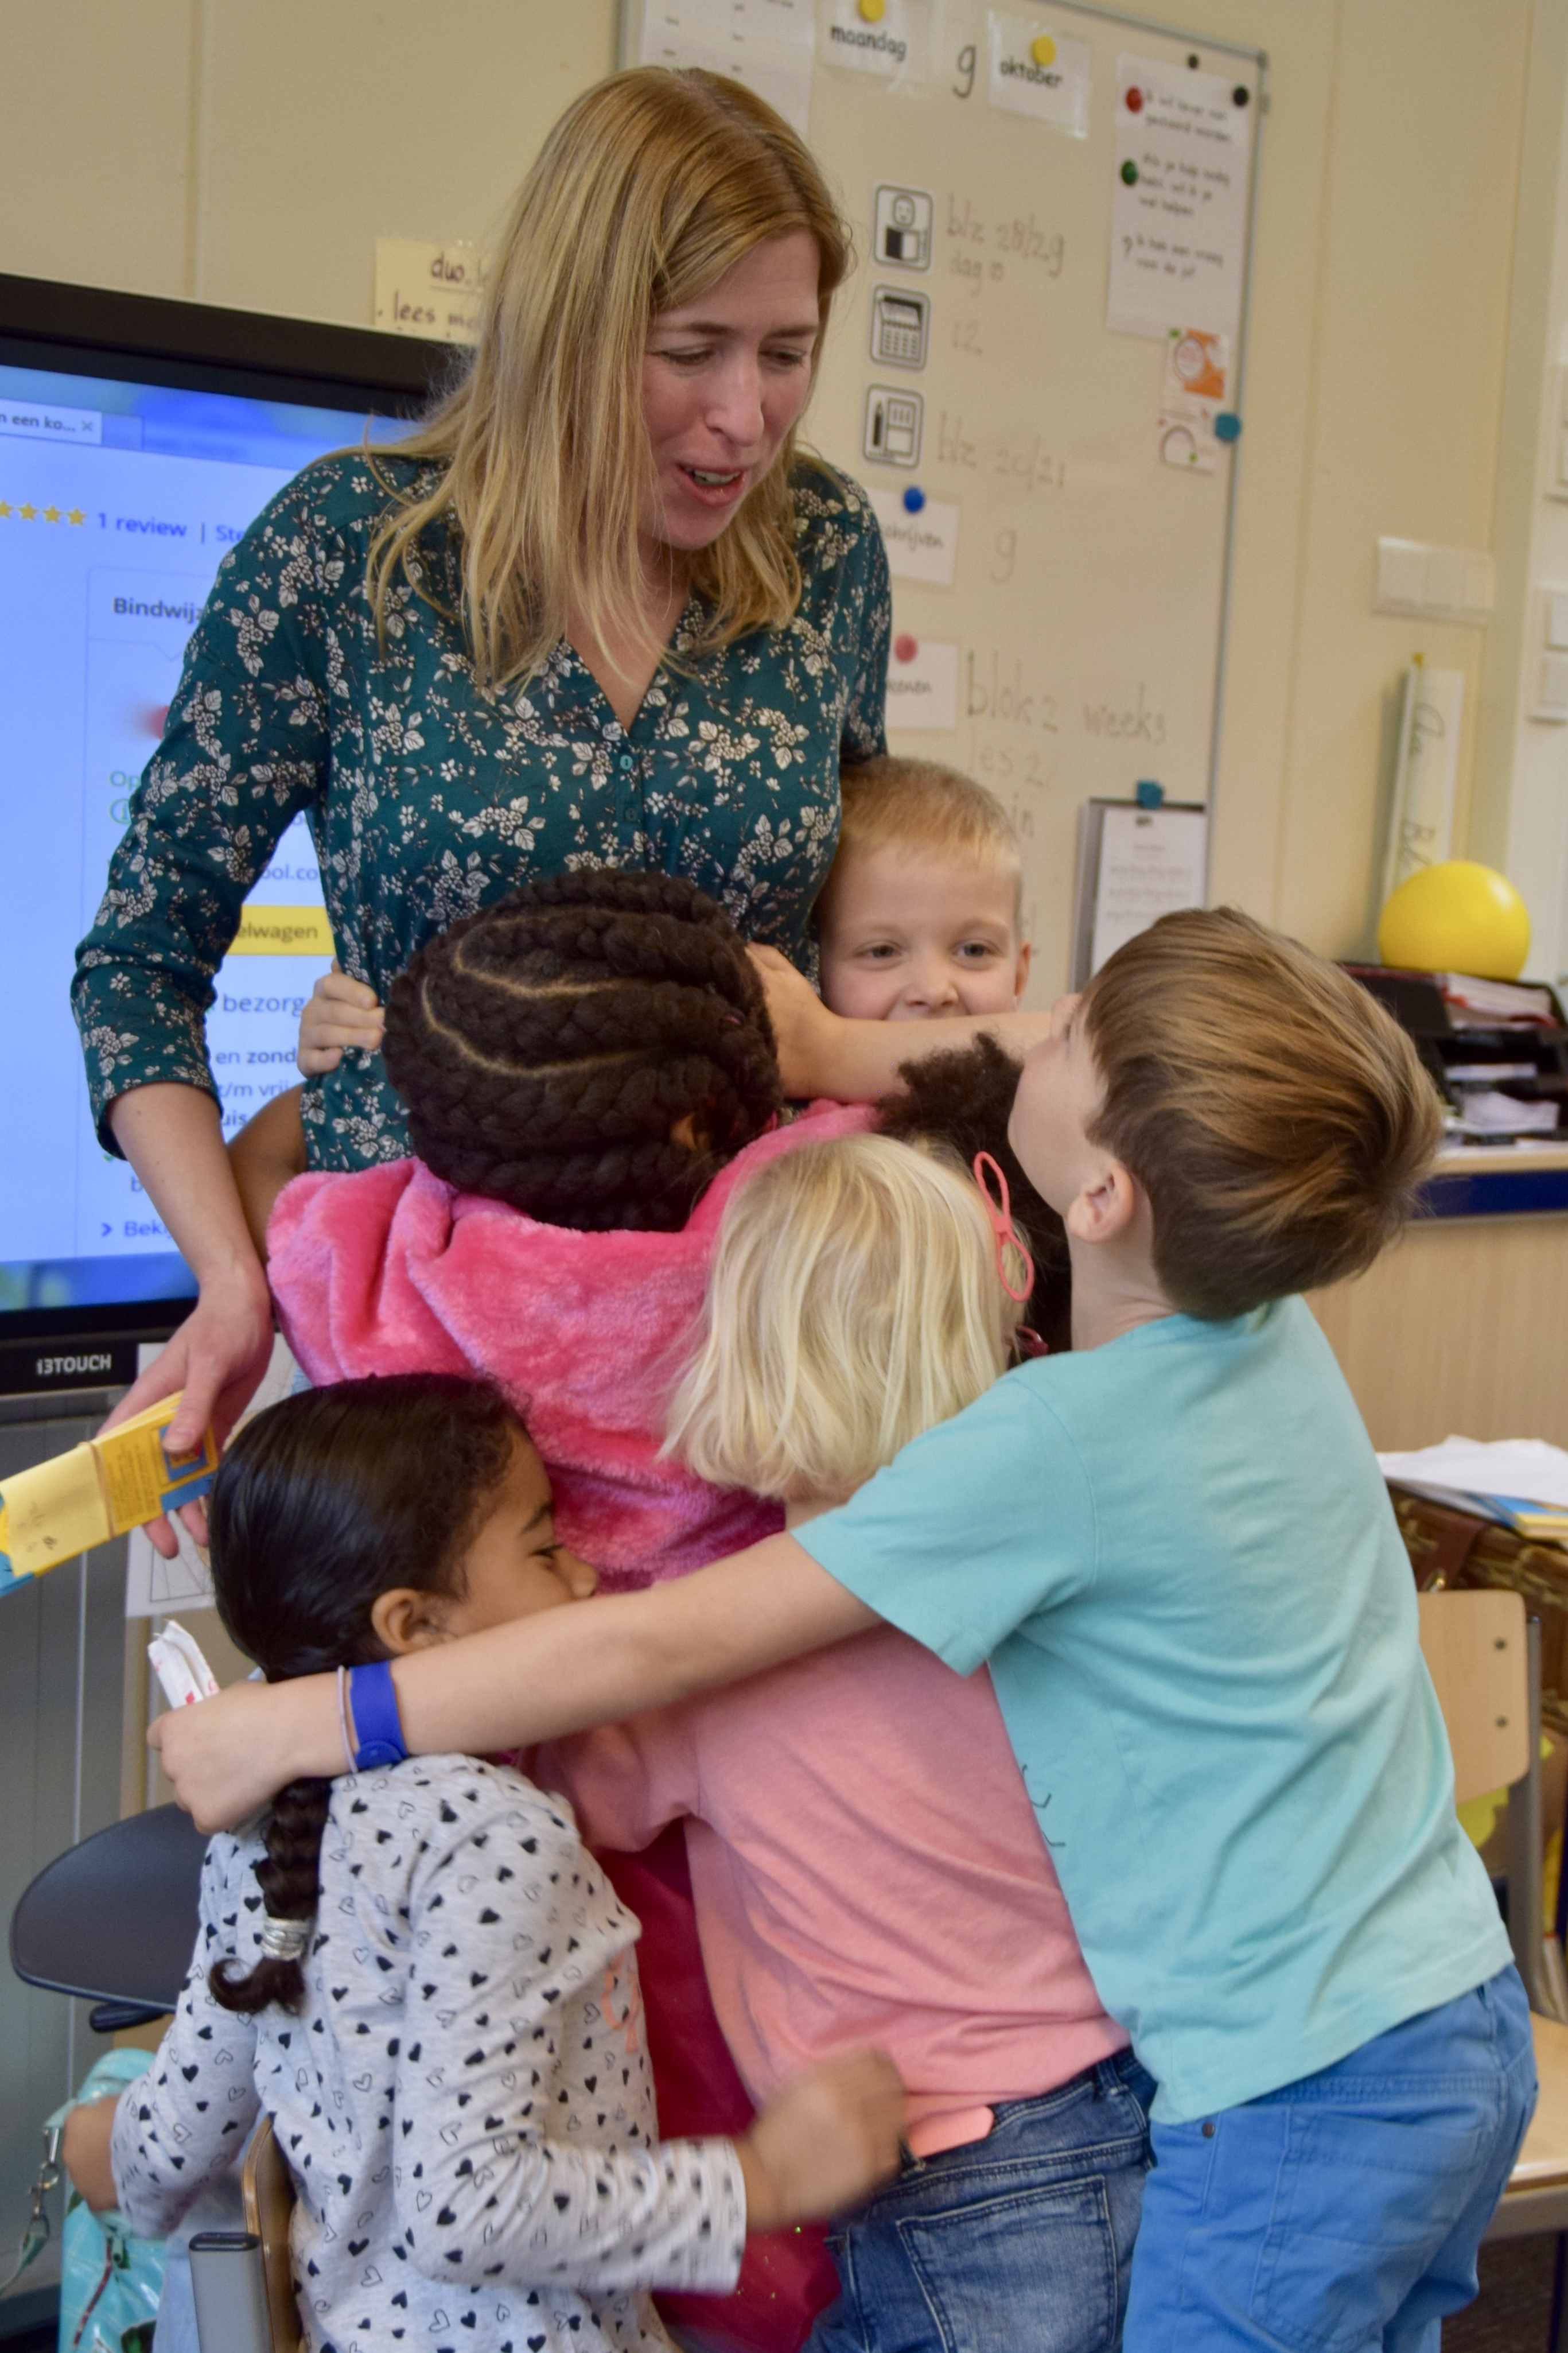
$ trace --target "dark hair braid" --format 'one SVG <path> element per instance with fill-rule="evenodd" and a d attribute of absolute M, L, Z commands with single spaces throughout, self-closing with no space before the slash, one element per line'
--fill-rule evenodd
<path fill-rule="evenodd" d="M 712 900 L 682 877 L 592 869 L 532 882 L 432 938 L 389 990 L 384 1054 L 390 1081 L 407 1104 L 413 1147 L 437 1174 L 461 1189 L 499 1198 L 544 1222 L 587 1229 L 679 1229 L 717 1169 L 762 1132 L 782 1102 L 774 1045 L 761 982 L 735 927 Z M 672 1131 L 689 1120 L 696 1140 L 679 1141 Z"/>
<path fill-rule="evenodd" d="M 275 1682 L 385 1657 L 370 1620 L 374 1599 L 397 1587 L 450 1592 L 457 1562 L 487 1502 L 505 1477 L 524 1427 L 493 1383 L 458 1376 L 421 1374 L 349 1381 L 289 1397 L 243 1425 L 226 1451 L 208 1503 L 212 1569 L 219 1616 L 235 1641 Z M 260 1829 L 268 1854 L 256 1872 L 270 1921 L 309 1923 L 317 1908 L 320 1848 L 332 1785 L 327 1779 L 301 1778 L 279 1792 Z M 264 1956 L 242 1977 L 225 1960 L 208 1973 L 213 1996 L 224 2008 L 250 2014 L 274 2003 L 298 2010 L 306 1991 L 300 1960 Z"/>

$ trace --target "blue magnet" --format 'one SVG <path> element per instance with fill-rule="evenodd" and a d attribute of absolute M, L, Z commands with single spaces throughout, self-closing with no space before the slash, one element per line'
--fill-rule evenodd
<path fill-rule="evenodd" d="M 905 510 L 911 514 L 920 512 L 926 503 L 926 493 L 917 485 L 910 485 L 902 491 L 902 504 Z"/>
<path fill-rule="evenodd" d="M 1135 787 L 1136 805 L 1146 809 L 1156 809 L 1162 807 L 1164 797 L 1163 785 L 1153 780 L 1139 780 Z"/>
<path fill-rule="evenodd" d="M 1215 415 L 1214 422 L 1215 438 L 1222 443 L 1233 444 L 1240 438 L 1242 427 L 1242 419 L 1235 412 L 1222 411 Z"/>

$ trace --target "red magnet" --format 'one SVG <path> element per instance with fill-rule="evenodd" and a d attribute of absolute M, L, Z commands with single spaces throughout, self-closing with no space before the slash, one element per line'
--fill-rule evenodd
<path fill-rule="evenodd" d="M 905 632 L 900 634 L 894 639 L 893 651 L 896 659 L 901 663 L 909 663 L 915 659 L 919 652 L 919 640 L 911 634 Z"/>
<path fill-rule="evenodd" d="M 1135 114 L 1142 111 L 1144 103 L 1143 94 L 1140 89 L 1134 86 L 1128 90 L 1125 96 L 1125 103 L 1128 111 Z"/>

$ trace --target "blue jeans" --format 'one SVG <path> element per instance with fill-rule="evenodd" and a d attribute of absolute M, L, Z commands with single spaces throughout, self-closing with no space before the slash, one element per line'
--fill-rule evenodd
<path fill-rule="evenodd" d="M 1442 2316 L 1461 2309 L 1477 2294 L 1476 2251 L 1507 2180 L 1535 2104 L 1536 2082 L 1529 2013 L 1521 1982 L 1511 1964 L 1486 1984 L 1377 2037 L 1330 2068 L 1206 2120 L 1152 2126 L 1155 2167 L 1146 2189 L 1126 2325 L 1126 2353 L 1195 2353 L 1195 2348 L 1290 2348 L 1290 2353 L 1437 2353 Z"/>
<path fill-rule="evenodd" d="M 1120 2340 L 1131 2252 L 1149 2156 L 1147 2112 L 1155 2084 L 1130 2052 L 1123 2052 L 1045 2095 L 998 2105 L 987 2137 L 921 2160 L 909 2157 L 898 2179 L 837 2226 L 828 2242 L 840 2275 L 842 2295 L 816 2324 L 805 2353 L 1112 2353 Z"/>

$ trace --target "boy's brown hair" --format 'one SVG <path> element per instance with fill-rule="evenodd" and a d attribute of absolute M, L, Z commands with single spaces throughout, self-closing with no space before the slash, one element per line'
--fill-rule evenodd
<path fill-rule="evenodd" d="M 1441 1103 L 1409 1038 L 1371 995 L 1337 967 L 1235 910 L 1171 913 L 1120 948 L 1089 984 L 1079 1015 L 1104 1090 L 1089 1139 L 1113 1153 L 1146 1189 L 1152 1206 L 1154 1269 L 1173 1307 L 1204 1319 L 1228 1319 L 1276 1298 L 1337 1281 L 1366 1268 L 1408 1219 L 1442 1134 Z"/>
<path fill-rule="evenodd" d="M 849 856 L 888 847 L 943 851 L 976 861 L 989 861 L 1013 871 L 1022 887 L 1021 855 L 1016 834 L 1002 805 L 989 790 L 958 770 L 931 761 L 884 754 L 845 767 L 841 773 L 841 824 L 838 852 L 818 902 L 819 918 L 830 906 L 835 878 Z"/>

